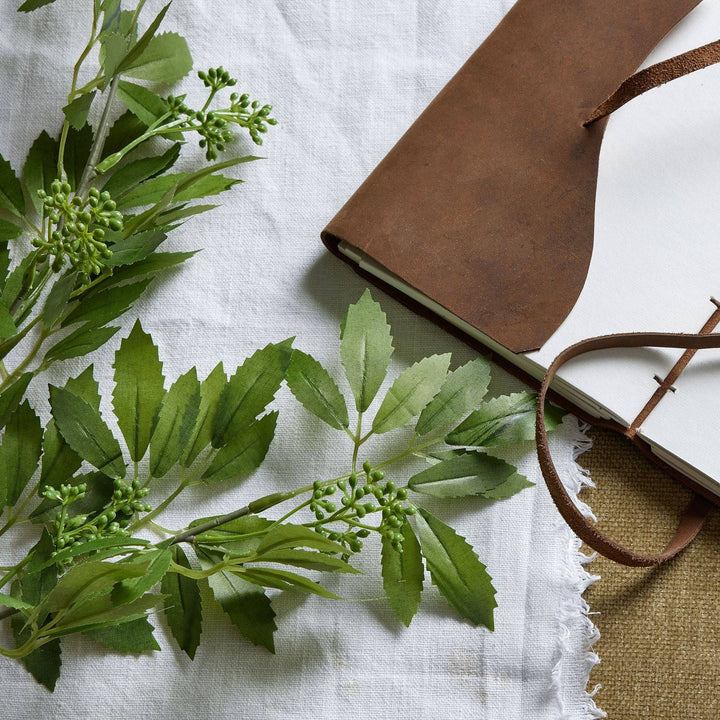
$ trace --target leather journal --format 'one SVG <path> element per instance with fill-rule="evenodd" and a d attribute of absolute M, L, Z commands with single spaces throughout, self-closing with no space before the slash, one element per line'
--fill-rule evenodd
<path fill-rule="evenodd" d="M 498 361 L 540 389 L 537 432 L 538 451 L 543 473 L 558 508 L 576 532 L 595 549 L 627 565 L 652 565 L 674 555 L 695 536 L 712 503 L 720 500 L 720 333 L 720 228 L 720 168 L 720 145 L 715 138 L 720 107 L 720 68 L 694 73 L 720 61 L 720 43 L 705 37 L 720 20 L 719 8 L 693 0 L 518 0 L 505 18 L 425 110 L 321 233 L 326 246 L 371 281 L 476 347 L 491 350 Z M 659 554 L 641 555 L 619 546 L 588 521 L 571 502 L 552 463 L 542 422 L 545 395 L 589 421 L 621 432 L 657 463 L 698 492 L 669 545 Z M 710 72 L 716 85 L 704 85 Z"/>

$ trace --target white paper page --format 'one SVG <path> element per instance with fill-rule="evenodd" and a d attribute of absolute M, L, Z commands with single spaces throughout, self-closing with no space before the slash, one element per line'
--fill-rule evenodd
<path fill-rule="evenodd" d="M 589 336 L 631 331 L 697 332 L 715 308 L 709 301 L 711 294 L 720 297 L 720 79 L 720 66 L 713 66 L 655 89 L 630 102 L 611 116 L 601 150 L 596 207 L 594 249 L 586 284 L 573 311 L 544 347 L 529 356 L 546 367 L 563 348 Z M 578 358 L 563 368 L 558 375 L 609 408 L 630 424 L 658 386 L 652 376 L 665 375 L 682 351 L 641 349 L 620 351 L 602 351 Z M 666 36 L 644 64 L 648 65 L 720 38 L 720 1 L 705 0 Z M 679 424 L 666 413 L 663 420 L 653 414 L 653 425 L 664 425 L 666 443 Z M 696 417 L 696 411 L 688 405 L 688 417 Z"/>

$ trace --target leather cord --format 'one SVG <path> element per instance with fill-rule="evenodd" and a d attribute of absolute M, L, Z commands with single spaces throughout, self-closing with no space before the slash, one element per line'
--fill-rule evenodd
<path fill-rule="evenodd" d="M 708 499 L 697 496 L 688 506 L 673 537 L 660 553 L 652 555 L 639 554 L 620 545 L 602 532 L 581 513 L 568 494 L 552 461 L 544 418 L 544 410 L 549 387 L 559 368 L 570 360 L 585 353 L 601 349 L 659 347 L 697 350 L 701 349 L 720 348 L 720 334 L 628 333 L 593 337 L 572 345 L 559 354 L 548 369 L 539 391 L 536 424 L 536 444 L 541 470 L 552 498 L 563 518 L 578 536 L 595 551 L 623 565 L 645 567 L 657 565 L 674 556 L 687 546 L 697 535 L 713 505 Z"/>
<path fill-rule="evenodd" d="M 628 78 L 602 103 L 598 106 L 583 124 L 586 127 L 613 112 L 628 102 L 646 91 L 716 63 L 720 62 L 720 39 L 653 65 L 638 72 Z"/>

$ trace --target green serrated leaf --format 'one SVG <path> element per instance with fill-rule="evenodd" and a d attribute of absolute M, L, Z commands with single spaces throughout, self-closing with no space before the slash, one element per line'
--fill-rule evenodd
<path fill-rule="evenodd" d="M 171 3 L 167 3 L 160 11 L 137 42 L 130 50 L 122 62 L 118 67 L 117 72 L 122 74 L 137 61 L 146 52 L 169 8 Z"/>
<path fill-rule="evenodd" d="M 23 229 L 13 223 L 6 220 L 0 219 L 0 243 L 4 243 L 0 252 L 7 254 L 7 241 L 15 239 L 21 235 L 22 235 Z M 9 262 L 3 260 L 2 265 L 2 271 L 0 281 L 4 282 Z M 208 208 L 217 207 L 215 206 L 204 206 Z"/>
<path fill-rule="evenodd" d="M 63 107 L 63 112 L 71 127 L 79 131 L 86 124 L 90 108 L 97 91 L 92 91 L 76 98 L 70 103 Z"/>
<path fill-rule="evenodd" d="M 396 379 L 388 391 L 373 421 L 372 430 L 377 433 L 385 433 L 404 425 L 419 413 L 430 402 L 440 389 L 446 377 L 451 357 L 449 353 L 425 358 L 404 371 Z"/>
<path fill-rule="evenodd" d="M 6 426 L 0 447 L 0 467 L 3 471 L 0 475 L 0 506 L 14 506 L 36 470 L 40 458 L 42 438 L 42 428 L 38 417 L 31 408 L 27 401 L 23 401 L 12 414 Z"/>
<path fill-rule="evenodd" d="M 147 45 L 140 55 L 129 64 L 123 64 L 123 73 L 128 76 L 142 80 L 172 84 L 188 74 L 192 68 L 193 62 L 185 39 L 173 32 L 158 35 L 150 39 Z"/>
<path fill-rule="evenodd" d="M 68 379 L 65 385 L 66 389 L 84 400 L 99 413 L 101 401 L 98 382 L 94 379 L 94 366 L 91 364 L 76 377 Z"/>
<path fill-rule="evenodd" d="M 150 441 L 150 470 L 152 477 L 159 478 L 164 476 L 180 458 L 185 450 L 197 420 L 200 404 L 200 383 L 197 378 L 196 369 L 193 368 L 175 382 L 163 398 L 156 425 Z"/>
<path fill-rule="evenodd" d="M 199 645 L 202 628 L 202 606 L 201 597 L 197 581 L 174 572 L 167 572 L 162 580 L 161 587 L 162 593 L 166 596 L 165 607 L 165 614 L 171 631 L 179 646 L 192 660 Z M 179 545 L 175 545 L 171 549 L 173 562 L 187 569 L 191 567 L 187 557 Z"/>
<path fill-rule="evenodd" d="M 103 345 L 116 334 L 119 328 L 114 326 L 106 327 L 97 327 L 90 324 L 84 324 L 68 335 L 48 350 L 45 356 L 46 361 L 59 361 L 89 354 Z"/>
<path fill-rule="evenodd" d="M 198 543 L 219 543 L 223 550 L 238 555 L 246 555 L 256 550 L 262 540 L 262 532 L 272 525 L 272 521 L 256 515 L 248 515 L 230 521 L 197 536 Z M 218 516 L 197 519 L 191 523 L 190 527 L 196 526 L 218 517 Z"/>
<path fill-rule="evenodd" d="M 268 345 L 264 348 L 257 351 L 241 365 L 230 379 L 220 399 L 215 418 L 212 444 L 216 449 L 226 444 L 242 430 L 252 423 L 273 399 L 283 381 L 291 358 L 293 337 L 280 343 Z"/>
<path fill-rule="evenodd" d="M 44 528 L 39 540 L 32 549 L 29 554 L 30 559 L 19 582 L 21 591 L 21 595 L 24 600 L 35 606 L 39 604 L 48 594 L 57 583 L 57 566 L 53 554 L 55 550 L 55 545 L 47 529 Z M 38 614 L 38 622 L 44 622 L 45 614 Z"/>
<path fill-rule="evenodd" d="M 392 541 L 383 535 L 381 557 L 383 586 L 393 611 L 398 618 L 408 627 L 419 608 L 423 586 L 424 572 L 419 543 L 410 525 L 406 520 L 402 528 L 403 538 L 403 548 L 401 553 L 392 547 Z"/>
<path fill-rule="evenodd" d="M 256 645 L 262 646 L 275 653 L 273 634 L 277 629 L 274 619 L 275 615 L 269 599 L 260 587 L 243 579 L 237 575 L 223 570 L 209 576 L 208 581 L 215 598 L 243 636 Z M 202 568 L 208 570 L 220 563 L 223 557 L 205 550 L 198 550 L 197 554 Z"/>
<path fill-rule="evenodd" d="M 122 210 L 133 207 L 153 205 L 159 202 L 173 187 L 178 187 L 191 177 L 191 173 L 179 173 L 175 174 L 162 175 L 144 182 L 120 197 L 118 201 L 118 209 Z M 228 190 L 242 181 L 217 174 L 202 177 L 191 183 L 183 190 L 176 190 L 172 197 L 172 202 L 185 202 L 195 199 L 216 195 Z"/>
<path fill-rule="evenodd" d="M 173 223 L 200 214 L 216 209 L 220 205 L 204 204 L 199 204 L 191 206 L 181 205 L 176 206 L 165 212 L 161 213 L 158 217 L 158 222 L 161 222 L 163 225 Z"/>
<path fill-rule="evenodd" d="M 17 328 L 11 314 L 4 304 L 0 304 L 0 338 L 9 338 L 16 334 L 17 334 Z"/>
<path fill-rule="evenodd" d="M 159 228 L 155 228 L 135 234 L 121 240 L 112 246 L 112 255 L 105 264 L 109 267 L 115 267 L 132 264 L 147 257 L 165 240 L 167 236 L 163 230 Z"/>
<path fill-rule="evenodd" d="M 341 559 L 322 552 L 316 552 L 300 549 L 281 549 L 264 553 L 252 562 L 275 563 L 288 565 L 321 572 L 333 572 L 357 574 L 360 572 Z"/>
<path fill-rule="evenodd" d="M 3 208 L 18 216 L 25 216 L 25 202 L 20 182 L 14 172 L 9 162 L 0 155 L 0 208 Z"/>
<path fill-rule="evenodd" d="M 168 107 L 164 100 L 153 92 L 142 86 L 126 81 L 119 81 L 117 89 L 117 97 L 146 127 L 155 124 L 159 119 L 168 114 Z"/>
<path fill-rule="evenodd" d="M 125 478 L 126 467 L 119 444 L 101 417 L 99 412 L 84 400 L 66 389 L 50 385 L 50 400 L 53 416 L 58 429 L 66 442 L 77 454 L 101 471 L 112 477 Z"/>
<path fill-rule="evenodd" d="M 450 433 L 445 438 L 447 444 L 478 447 L 501 447 L 531 440 L 535 438 L 535 418 L 537 410 L 537 393 L 522 392 L 496 398 L 485 403 Z M 547 430 L 552 431 L 559 425 L 565 412 L 551 405 L 546 408 L 545 419 Z"/>
<path fill-rule="evenodd" d="M 144 259 L 126 266 L 122 267 L 114 272 L 112 276 L 104 283 L 105 287 L 125 281 L 131 278 L 153 273 L 180 264 L 195 255 L 198 251 L 184 252 L 153 253 Z"/>
<path fill-rule="evenodd" d="M 141 136 L 146 131 L 148 126 L 144 123 L 133 113 L 128 109 L 115 121 L 110 130 L 103 147 L 102 156 L 104 158 L 117 152 Z"/>
<path fill-rule="evenodd" d="M 120 32 L 104 32 L 101 36 L 101 49 L 99 57 L 100 63 L 105 76 L 104 80 L 105 84 L 116 74 L 118 67 L 125 57 L 130 47 L 130 43 L 127 37 Z"/>
<path fill-rule="evenodd" d="M 149 545 L 149 541 L 138 538 L 130 538 L 123 536 L 111 536 L 92 539 L 80 544 L 64 548 L 53 555 L 51 559 L 38 568 L 42 569 L 50 564 L 65 563 L 72 559 L 93 552 L 93 561 L 99 560 L 100 551 L 111 549 L 114 555 L 133 553 L 144 546 Z M 132 572 L 129 576 L 135 577 L 139 574 Z"/>
<path fill-rule="evenodd" d="M 59 639 L 54 639 L 39 647 L 24 657 L 22 661 L 27 671 L 34 677 L 37 682 L 46 687 L 52 693 L 60 676 L 62 662 L 61 657 L 61 645 Z M 30 628 L 25 626 L 24 618 L 20 616 L 14 616 L 11 621 L 11 625 L 16 646 L 20 646 L 30 638 L 31 634 Z"/>
<path fill-rule="evenodd" d="M 443 427 L 460 422 L 464 417 L 480 403 L 486 394 L 490 379 L 490 363 L 484 358 L 477 358 L 452 372 L 448 375 L 436 397 L 425 407 L 418 420 L 416 427 L 416 434 L 422 436 Z"/>
<path fill-rule="evenodd" d="M 346 548 L 305 526 L 286 523 L 277 526 L 264 536 L 256 550 L 260 553 L 274 552 L 285 549 L 296 548 L 309 548 L 328 553 L 343 554 L 347 553 Z"/>
<path fill-rule="evenodd" d="M 149 651 L 157 651 L 161 649 L 153 634 L 154 628 L 144 616 L 135 620 L 123 623 L 119 626 L 112 626 L 91 630 L 87 630 L 84 634 L 99 643 L 110 649 L 125 653 L 139 654 Z"/>
<path fill-rule="evenodd" d="M 272 411 L 251 425 L 239 431 L 230 442 L 224 445 L 215 456 L 207 469 L 202 476 L 202 480 L 207 483 L 213 483 L 232 479 L 236 481 L 244 479 L 260 466 L 265 457 L 274 436 L 278 415 L 278 411 Z"/>
<path fill-rule="evenodd" d="M 48 133 L 43 130 L 30 148 L 24 167 L 24 183 L 31 201 L 39 216 L 43 211 L 43 203 L 38 194 L 39 189 L 47 193 L 51 192 L 51 183 L 57 178 L 57 161 L 59 149 L 59 144 L 57 140 L 50 137 Z"/>
<path fill-rule="evenodd" d="M 142 563 L 146 569 L 141 577 L 131 577 L 121 581 L 113 589 L 111 598 L 114 604 L 118 605 L 132 602 L 140 597 L 155 585 L 160 582 L 167 571 L 173 556 L 169 548 L 162 548 L 129 558 L 126 563 Z"/>
<path fill-rule="evenodd" d="M 381 306 L 373 300 L 369 290 L 366 290 L 356 305 L 350 305 L 341 325 L 341 359 L 355 399 L 356 409 L 360 412 L 367 410 L 378 391 L 386 375 L 393 351 L 391 330 Z"/>
<path fill-rule="evenodd" d="M 178 158 L 180 151 L 181 143 L 175 143 L 170 148 L 160 155 L 143 158 L 129 163 L 115 172 L 105 185 L 103 189 L 109 192 L 115 200 L 141 183 L 157 176 L 172 167 Z"/>
<path fill-rule="evenodd" d="M 19 598 L 0 592 L 0 606 L 3 606 L 19 610 L 32 610 L 34 606 L 31 604 Z"/>
<path fill-rule="evenodd" d="M 292 393 L 305 408 L 332 427 L 339 429 L 348 428 L 349 420 L 346 403 L 336 384 L 327 371 L 322 365 L 308 354 L 295 350 L 288 368 L 286 380 Z"/>
<path fill-rule="evenodd" d="M 47 297 L 44 308 L 42 317 L 43 323 L 47 329 L 52 329 L 60 319 L 66 308 L 71 296 L 77 282 L 77 274 L 73 272 L 67 274 L 55 281 Z"/>
<path fill-rule="evenodd" d="M 476 554 L 467 541 L 450 527 L 422 508 L 416 516 L 417 530 L 422 552 L 433 582 L 452 607 L 463 617 L 478 625 L 482 624 L 490 630 L 494 628 L 493 610 L 497 605 L 495 598 L 495 591 L 485 565 L 480 562 Z"/>
<path fill-rule="evenodd" d="M 46 5 L 51 4 L 56 0 L 26 0 L 18 9 L 19 12 L 30 12 Z"/>
<path fill-rule="evenodd" d="M 199 454 L 210 444 L 215 417 L 220 398 L 227 384 L 227 378 L 221 361 L 213 370 L 206 379 L 202 382 L 200 390 L 200 404 L 196 423 L 192 433 L 187 443 L 187 449 L 181 459 L 182 466 L 187 468 L 193 463 Z"/>
<path fill-rule="evenodd" d="M 33 376 L 32 373 L 24 373 L 0 394 L 0 429 L 4 428 L 20 403 Z"/>
<path fill-rule="evenodd" d="M 533 487 L 535 483 L 530 482 L 526 477 L 520 474 L 514 474 L 508 478 L 505 482 L 490 490 L 483 495 L 487 498 L 497 500 L 506 499 L 529 487 Z"/>
<path fill-rule="evenodd" d="M 134 283 L 116 286 L 88 297 L 81 298 L 70 314 L 62 322 L 62 328 L 81 322 L 85 323 L 84 328 L 97 328 L 127 312 L 147 288 L 153 278 L 145 278 Z"/>
<path fill-rule="evenodd" d="M 271 568 L 245 567 L 242 573 L 243 578 L 260 586 L 284 590 L 299 591 L 314 594 L 329 599 L 342 599 L 341 597 L 306 577 L 293 572 Z"/>
<path fill-rule="evenodd" d="M 68 133 L 65 149 L 64 166 L 67 175 L 67 179 L 72 188 L 77 189 L 84 170 L 88 162 L 91 148 L 93 143 L 94 134 L 90 125 L 86 124 L 79 131 L 71 127 Z"/>
<path fill-rule="evenodd" d="M 113 407 L 121 431 L 126 441 L 131 459 L 137 463 L 143 458 L 150 442 L 165 393 L 162 363 L 159 359 L 157 346 L 153 342 L 151 336 L 144 332 L 138 319 L 127 339 L 123 340 L 115 356 Z"/>
<path fill-rule="evenodd" d="M 498 458 L 474 451 L 442 461 L 413 476 L 408 484 L 413 491 L 427 495 L 446 498 L 455 498 L 476 495 L 487 497 L 489 492 L 510 481 L 517 475 L 517 468 Z"/>

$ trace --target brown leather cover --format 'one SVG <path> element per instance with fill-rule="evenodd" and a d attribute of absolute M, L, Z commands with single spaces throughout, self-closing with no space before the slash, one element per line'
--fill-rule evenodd
<path fill-rule="evenodd" d="M 540 348 L 570 312 L 584 284 L 592 252 L 595 193 L 599 153 L 605 120 L 584 129 L 583 122 L 640 64 L 654 46 L 700 0 L 519 0 L 489 37 L 445 87 L 324 230 L 323 239 L 329 247 L 345 240 L 459 317 L 517 354 Z"/>

